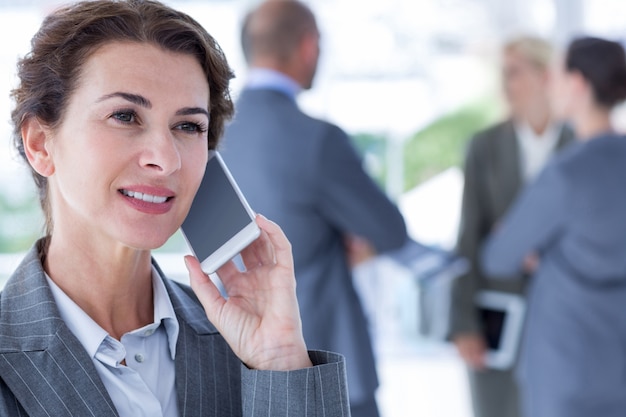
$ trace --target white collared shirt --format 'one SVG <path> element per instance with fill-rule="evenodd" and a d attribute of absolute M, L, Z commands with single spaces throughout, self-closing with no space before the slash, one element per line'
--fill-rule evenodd
<path fill-rule="evenodd" d="M 118 412 L 121 417 L 178 417 L 177 396 L 175 386 L 175 358 L 179 327 L 168 293 L 157 271 L 153 267 L 152 274 L 154 309 L 154 322 L 142 328 L 134 330 L 123 335 L 120 342 L 113 338 L 103 329 L 72 300 L 46 275 L 50 287 L 61 316 L 69 328 L 78 339 L 92 359 L 96 369 Z M 126 365 L 121 364 L 126 359 Z"/>
<path fill-rule="evenodd" d="M 542 134 L 538 134 L 526 123 L 515 123 L 515 131 L 520 151 L 520 162 L 522 178 L 527 183 L 532 181 L 542 170 L 552 155 L 558 142 L 562 129 L 562 125 L 555 123 L 550 124 Z"/>
<path fill-rule="evenodd" d="M 251 89 L 270 89 L 282 92 L 290 98 L 295 101 L 296 97 L 303 88 L 294 80 L 285 74 L 278 71 L 266 68 L 251 68 L 247 75 L 246 84 L 246 88 Z"/>

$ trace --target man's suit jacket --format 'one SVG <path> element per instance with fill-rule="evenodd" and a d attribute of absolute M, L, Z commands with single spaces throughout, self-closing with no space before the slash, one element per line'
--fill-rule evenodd
<path fill-rule="evenodd" d="M 76 416 L 119 416 L 89 356 L 81 344 L 61 319 L 42 267 L 38 247 L 34 247 L 27 255 L 0 295 L 0 416 Z M 180 326 L 175 363 L 179 411 L 181 416 L 269 416 L 349 416 L 344 364 L 339 355 L 322 352 L 311 352 L 312 360 L 320 366 L 291 372 L 254 371 L 246 368 L 234 354 L 221 336 L 209 321 L 190 288 L 168 280 L 164 280 Z"/>
<path fill-rule="evenodd" d="M 477 316 L 474 299 L 477 292 L 483 290 L 494 290 L 522 294 L 524 290 L 524 281 L 518 273 L 517 280 L 501 281 L 488 279 L 483 272 L 480 262 L 480 248 L 494 227 L 505 215 L 523 186 L 520 152 L 513 122 L 509 120 L 494 126 L 476 135 L 471 141 L 467 152 L 464 173 L 465 180 L 462 205 L 462 216 L 457 247 L 458 253 L 470 261 L 470 271 L 456 281 L 453 287 L 450 336 L 463 333 L 482 333 L 483 327 Z M 568 127 L 564 127 L 557 144 L 557 149 L 561 149 L 574 140 L 573 132 Z"/>
<path fill-rule="evenodd" d="M 248 89 L 243 91 L 237 103 L 235 119 L 227 128 L 221 151 L 224 158 L 253 209 L 275 221 L 283 228 L 293 247 L 298 293 L 305 339 L 310 348 L 338 351 L 346 357 L 351 403 L 371 399 L 378 384 L 373 354 L 365 316 L 353 284 L 344 246 L 344 236 L 351 234 L 367 238 L 379 252 L 401 247 L 407 239 L 405 223 L 398 210 L 364 171 L 360 160 L 345 133 L 335 125 L 306 116 L 291 98 L 280 92 L 267 89 Z"/>
<path fill-rule="evenodd" d="M 518 371 L 525 413 L 530 417 L 585 417 L 592 416 L 615 417 L 626 415 L 626 137 L 607 135 L 571 147 L 559 154 L 534 183 L 523 192 L 484 248 L 483 263 L 486 273 L 495 277 L 506 278 L 518 272 L 526 255 L 532 252 L 538 253 L 540 258 L 539 268 L 530 280 L 528 312 Z"/>

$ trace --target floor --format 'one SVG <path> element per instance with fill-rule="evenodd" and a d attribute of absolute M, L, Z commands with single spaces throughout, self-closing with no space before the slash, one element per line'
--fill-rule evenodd
<path fill-rule="evenodd" d="M 464 369 L 455 354 L 446 347 L 439 346 L 428 349 L 419 349 L 411 353 L 383 356 L 379 356 L 379 374 L 381 381 L 378 397 L 382 417 L 413 417 L 417 416 L 432 417 L 472 417 Z"/>
<path fill-rule="evenodd" d="M 355 271 L 355 284 L 370 320 L 371 330 L 378 362 L 378 370 L 381 384 L 377 395 L 382 417 L 472 417 L 471 406 L 465 369 L 456 352 L 451 345 L 441 340 L 441 331 L 438 324 L 425 331 L 420 316 L 420 301 L 425 298 L 420 296 L 420 288 L 406 272 L 390 263 L 378 262 L 376 265 L 368 265 Z"/>

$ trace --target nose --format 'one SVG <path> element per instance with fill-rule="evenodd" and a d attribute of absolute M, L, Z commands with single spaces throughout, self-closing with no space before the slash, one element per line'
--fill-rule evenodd
<path fill-rule="evenodd" d="M 140 162 L 141 166 L 155 171 L 164 176 L 172 174 L 181 168 L 181 156 L 176 139 L 169 129 L 159 132 L 153 132 L 146 138 Z"/>

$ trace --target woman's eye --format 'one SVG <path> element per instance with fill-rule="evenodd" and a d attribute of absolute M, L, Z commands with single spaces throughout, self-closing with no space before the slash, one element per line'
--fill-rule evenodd
<path fill-rule="evenodd" d="M 114 113 L 113 113 L 111 117 L 116 120 L 123 123 L 132 123 L 136 121 L 136 115 L 134 112 L 130 111 L 122 111 Z"/>
<path fill-rule="evenodd" d="M 206 125 L 192 122 L 184 122 L 177 125 L 176 129 L 191 133 L 203 133 L 207 131 Z"/>

